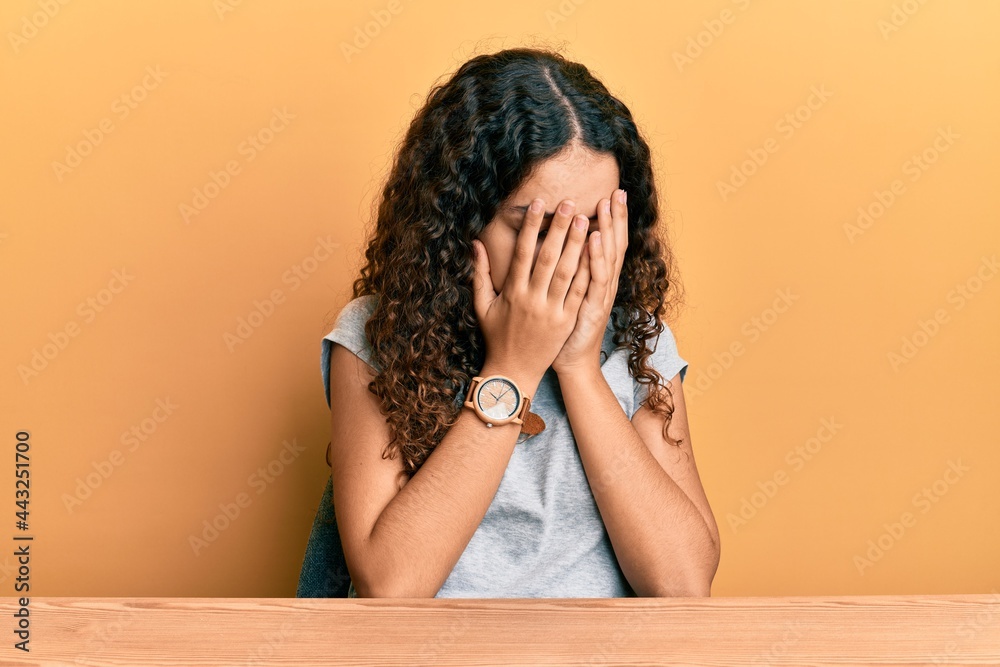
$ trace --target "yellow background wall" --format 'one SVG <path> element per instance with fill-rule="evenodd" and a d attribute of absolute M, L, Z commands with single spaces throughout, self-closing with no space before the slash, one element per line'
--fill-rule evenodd
<path fill-rule="evenodd" d="M 989 0 L 822 3 L 728 0 L 695 3 L 511 2 L 500 5 L 405 0 L 345 3 L 190 0 L 163 2 L 6 0 L 0 7 L 0 146 L 0 280 L 3 470 L 0 475 L 5 541 L 14 534 L 13 454 L 17 430 L 30 431 L 33 595 L 293 596 L 306 539 L 328 470 L 324 461 L 329 425 L 319 366 L 320 341 L 348 294 L 360 257 L 369 207 L 404 129 L 431 86 L 473 55 L 515 45 L 554 45 L 592 69 L 633 110 L 653 149 L 689 304 L 672 328 L 690 368 L 684 385 L 700 472 L 723 534 L 722 561 L 712 592 L 718 596 L 986 592 L 999 588 L 998 398 L 1000 298 L 997 178 L 1000 106 L 1000 6 Z M 217 538 L 196 549 L 190 540 L 241 494 L 250 502 Z M 14 549 L 1 550 L 0 586 L 13 595 Z"/>

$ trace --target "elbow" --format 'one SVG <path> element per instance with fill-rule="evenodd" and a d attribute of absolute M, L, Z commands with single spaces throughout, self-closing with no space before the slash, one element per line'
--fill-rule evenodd
<path fill-rule="evenodd" d="M 379 594 L 380 592 L 376 588 L 372 587 L 366 582 L 360 579 L 352 577 L 352 583 L 357 598 L 362 598 L 383 597 Z"/>
<path fill-rule="evenodd" d="M 348 569 L 350 573 L 351 582 L 357 598 L 366 598 L 393 597 L 388 589 L 386 578 L 382 576 L 371 568 L 352 567 L 348 564 Z"/>
<path fill-rule="evenodd" d="M 357 597 L 374 598 L 433 598 L 437 593 L 418 590 L 414 583 L 397 577 L 387 577 L 383 576 L 370 579 L 361 579 L 353 581 Z"/>
<path fill-rule="evenodd" d="M 406 597 L 397 593 L 397 589 L 392 586 L 387 582 L 370 582 L 360 581 L 354 581 L 355 592 L 358 598 L 385 598 Z"/>
<path fill-rule="evenodd" d="M 681 582 L 673 581 L 664 583 L 656 587 L 651 596 L 654 597 L 711 597 L 711 580 L 703 578 L 695 578 L 689 581 Z"/>
<path fill-rule="evenodd" d="M 433 588 L 420 578 L 420 573 L 411 568 L 404 567 L 381 552 L 373 550 L 369 543 L 359 554 L 352 554 L 354 558 L 348 557 L 345 551 L 345 558 L 357 598 L 431 598 L 435 597 L 442 583 Z"/>
<path fill-rule="evenodd" d="M 676 594 L 677 597 L 711 597 L 711 581 L 702 579 L 692 582 L 682 589 L 681 592 Z"/>
<path fill-rule="evenodd" d="M 710 562 L 677 570 L 676 568 L 656 582 L 650 595 L 654 597 L 711 597 L 711 586 L 717 569 L 718 559 L 714 557 Z"/>
<path fill-rule="evenodd" d="M 655 587 L 649 597 L 711 597 L 711 581 L 703 578 L 696 578 L 689 581 L 680 582 L 676 581 L 663 582 Z"/>
<path fill-rule="evenodd" d="M 714 530 L 711 535 L 711 544 L 697 561 L 690 566 L 679 581 L 673 582 L 675 591 L 669 595 L 680 597 L 711 597 L 711 586 L 718 568 L 721 553 L 718 532 Z"/>
<path fill-rule="evenodd" d="M 713 552 L 711 560 L 695 570 L 691 574 L 687 579 L 683 594 L 687 597 L 711 597 L 711 587 L 719 564 L 718 550 Z"/>
<path fill-rule="evenodd" d="M 361 576 L 357 578 L 352 577 L 352 581 L 358 598 L 386 598 L 403 597 L 398 592 L 398 586 L 395 582 L 389 581 L 387 577 L 373 576 L 369 572 L 369 576 Z"/>

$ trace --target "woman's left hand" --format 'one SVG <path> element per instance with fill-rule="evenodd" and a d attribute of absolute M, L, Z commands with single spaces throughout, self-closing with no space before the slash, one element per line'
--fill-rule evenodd
<path fill-rule="evenodd" d="M 628 238 L 628 218 L 624 190 L 616 189 L 610 199 L 602 199 L 598 204 L 598 230 L 590 234 L 577 271 L 589 271 L 590 279 L 586 296 L 580 307 L 576 325 L 552 364 L 552 369 L 561 375 L 582 370 L 586 371 L 599 370 L 601 346 L 615 299 Z"/>

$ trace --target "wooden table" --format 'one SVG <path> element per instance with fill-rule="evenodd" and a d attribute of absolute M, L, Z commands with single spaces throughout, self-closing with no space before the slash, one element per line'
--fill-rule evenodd
<path fill-rule="evenodd" d="M 131 667 L 185 665 L 649 665 L 702 664 L 725 665 L 873 665 L 1000 664 L 1000 594 L 966 595 L 706 598 L 534 599 L 311 599 L 282 598 L 111 598 L 33 597 L 28 602 L 29 653 L 14 648 L 20 603 L 13 597 L 0 598 L 3 644 L 0 648 L 0 665 L 127 665 Z"/>

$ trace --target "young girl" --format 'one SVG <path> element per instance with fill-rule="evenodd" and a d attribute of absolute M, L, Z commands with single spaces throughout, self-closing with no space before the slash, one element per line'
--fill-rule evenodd
<path fill-rule="evenodd" d="M 584 67 L 552 52 L 520 48 L 469 59 L 446 83 L 435 87 L 407 130 L 379 202 L 376 223 L 352 297 L 323 341 L 321 364 L 332 420 L 330 458 L 333 507 L 351 582 L 349 597 L 553 597 L 708 596 L 719 558 L 719 533 L 694 464 L 681 385 L 687 367 L 663 318 L 675 290 L 672 254 L 658 233 L 659 211 L 649 149 L 626 106 Z"/>

